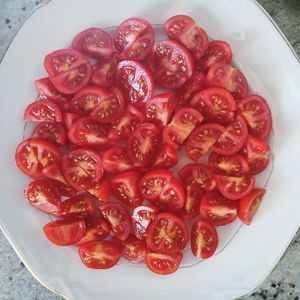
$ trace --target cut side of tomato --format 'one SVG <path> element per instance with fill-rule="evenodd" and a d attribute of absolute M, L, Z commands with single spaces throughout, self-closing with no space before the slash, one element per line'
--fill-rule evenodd
<path fill-rule="evenodd" d="M 96 186 L 91 189 L 88 190 L 89 193 L 95 197 L 101 202 L 107 202 L 111 193 L 111 188 L 110 183 L 108 179 L 104 177 L 102 177 L 100 181 L 96 184 Z"/>
<path fill-rule="evenodd" d="M 153 163 L 153 167 L 158 168 L 163 168 L 168 169 L 174 167 L 177 163 L 179 159 L 176 151 L 174 148 L 167 144 L 163 144 L 160 149 L 159 151 L 156 159 Z"/>
<path fill-rule="evenodd" d="M 122 255 L 129 261 L 133 263 L 137 263 L 143 261 L 145 258 L 147 251 L 147 247 L 145 241 L 139 239 L 132 235 L 130 235 L 126 241 L 122 242 Z"/>
<path fill-rule="evenodd" d="M 65 128 L 64 127 L 61 123 L 56 123 L 40 122 L 35 128 L 32 135 L 33 138 L 45 139 L 46 140 L 53 143 L 64 145 L 66 142 L 67 137 Z"/>

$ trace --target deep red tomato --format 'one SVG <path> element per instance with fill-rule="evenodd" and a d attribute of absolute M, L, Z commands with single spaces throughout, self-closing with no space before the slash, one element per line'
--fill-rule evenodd
<path fill-rule="evenodd" d="M 245 77 L 242 72 L 228 64 L 223 62 L 219 62 L 212 65 L 209 69 L 207 74 L 206 81 L 207 86 L 216 87 L 220 87 L 225 89 L 231 93 L 235 99 L 241 99 L 247 96 L 248 92 L 248 85 Z"/>
<path fill-rule="evenodd" d="M 45 213 L 50 214 L 56 215 L 60 212 L 61 196 L 58 191 L 56 185 L 51 180 L 45 179 L 39 179 L 41 180 L 36 180 L 32 182 L 28 185 L 24 191 L 24 196 L 28 203 L 37 209 Z"/>
<path fill-rule="evenodd" d="M 212 146 L 216 143 L 221 135 L 226 130 L 223 126 L 216 123 L 207 123 L 196 128 L 190 135 L 187 140 L 185 151 L 189 158 L 194 161 L 197 161 L 203 156 L 210 151 Z"/>
<path fill-rule="evenodd" d="M 35 128 L 32 134 L 33 139 L 34 138 L 39 138 L 47 140 L 50 142 L 62 145 L 66 143 L 66 139 L 67 137 L 65 127 L 60 123 L 44 122 L 40 122 Z"/>
<path fill-rule="evenodd" d="M 125 60 L 118 63 L 117 67 L 116 76 L 116 80 L 117 84 L 121 89 L 127 102 L 138 106 L 142 106 L 145 103 L 152 98 L 154 89 L 154 82 L 151 73 L 141 64 L 137 62 L 129 60 Z"/>
<path fill-rule="evenodd" d="M 208 48 L 208 37 L 206 33 L 203 29 L 198 26 L 194 19 L 188 16 L 184 15 L 177 15 L 168 19 L 164 24 L 164 28 L 166 32 L 170 39 L 176 40 L 183 44 L 187 49 L 189 49 L 193 56 L 196 61 L 200 59 Z"/>
<path fill-rule="evenodd" d="M 121 250 L 119 246 L 114 243 L 110 241 L 104 240 L 106 241 L 91 241 L 81 244 L 78 248 L 78 252 L 80 257 L 82 261 L 88 268 L 97 269 L 107 269 L 112 267 L 118 262 L 121 255 Z"/>
<path fill-rule="evenodd" d="M 266 191 L 267 190 L 263 189 L 256 188 L 249 194 L 244 197 L 241 198 L 239 202 L 238 213 L 239 218 L 246 224 L 249 225 L 252 223 L 253 218 L 255 215 L 260 205 Z"/>
<path fill-rule="evenodd" d="M 80 146 L 84 146 L 91 147 L 97 149 L 105 149 L 115 144 L 108 139 L 108 133 L 110 128 L 109 124 L 101 124 L 95 121 L 94 121 L 87 117 L 82 117 L 73 123 L 68 132 L 68 137 L 71 142 L 76 145 Z"/>
<path fill-rule="evenodd" d="M 78 242 L 77 241 L 77 245 L 80 245 L 85 243 L 89 241 L 103 240 L 109 236 L 110 230 L 108 223 L 101 217 L 92 217 L 85 219 L 86 223 L 86 232 L 83 238 Z"/>
<path fill-rule="evenodd" d="M 243 156 L 239 154 L 235 154 L 230 156 L 220 155 L 216 153 L 212 152 L 211 152 L 208 159 L 208 163 L 210 167 L 215 173 L 220 174 L 225 174 L 234 176 L 238 176 L 246 174 L 249 172 L 249 165 L 247 161 Z"/>
<path fill-rule="evenodd" d="M 108 136 L 110 140 L 115 141 L 124 140 L 128 138 L 128 137 L 134 130 L 137 126 L 145 121 L 145 117 L 144 114 L 132 105 L 128 104 L 125 108 L 125 110 L 121 117 L 114 121 L 112 123 Z"/>
<path fill-rule="evenodd" d="M 81 148 L 70 152 L 64 155 L 62 159 L 62 171 L 65 178 L 70 185 L 78 191 L 88 190 L 96 186 L 99 181 L 102 177 L 103 173 L 103 169 L 102 165 L 101 158 L 97 153 L 91 150 Z"/>
<path fill-rule="evenodd" d="M 195 108 L 199 110 L 204 116 L 206 121 L 211 122 L 216 122 L 225 125 L 233 121 L 236 108 L 235 100 L 229 92 L 221 88 L 215 87 L 211 87 L 213 88 L 208 88 L 197 93 L 192 99 L 190 103 L 190 106 Z"/>
<path fill-rule="evenodd" d="M 218 191 L 213 191 L 207 193 L 202 197 L 200 205 L 200 213 L 202 217 L 210 223 L 215 226 L 222 226 L 232 222 L 237 218 L 237 213 L 238 201 L 235 201 L 227 199 Z"/>
<path fill-rule="evenodd" d="M 191 163 L 193 164 L 188 164 L 184 166 L 184 167 L 180 169 L 178 174 L 180 178 L 183 182 L 185 186 L 187 186 L 191 184 L 195 184 L 200 188 L 205 190 L 208 191 L 214 190 L 217 186 L 216 179 L 211 169 L 207 166 L 203 164 L 197 163 Z"/>
<path fill-rule="evenodd" d="M 194 71 L 194 72 L 190 79 L 186 81 L 186 83 L 176 90 L 176 101 L 178 106 L 181 107 L 188 106 L 190 102 L 190 101 L 193 97 L 195 95 L 201 90 L 205 87 L 205 82 L 206 74 L 202 72 Z"/>
<path fill-rule="evenodd" d="M 103 177 L 102 177 L 100 181 L 96 184 L 96 186 L 91 189 L 88 190 L 88 192 L 102 202 L 107 202 L 111 193 L 111 189 L 110 182 L 107 178 Z"/>
<path fill-rule="evenodd" d="M 238 176 L 219 175 L 217 178 L 217 182 L 218 188 L 222 195 L 227 198 L 231 200 L 238 200 L 243 197 L 249 194 L 253 189 L 255 185 L 255 178 L 253 177 L 244 175 Z"/>
<path fill-rule="evenodd" d="M 138 239 L 145 239 L 147 234 L 147 229 L 150 223 L 155 217 L 159 210 L 157 207 L 150 205 L 146 205 L 148 206 L 139 206 L 135 208 L 132 214 L 132 222 L 133 232 Z"/>
<path fill-rule="evenodd" d="M 46 99 L 42 100 L 40 100 L 33 102 L 26 107 L 24 114 L 24 120 L 26 121 L 39 122 L 62 122 L 62 115 L 59 107 L 53 101 Z"/>
<path fill-rule="evenodd" d="M 116 30 L 114 37 L 114 44 L 116 48 L 120 53 L 120 59 L 132 59 L 140 61 L 144 60 L 151 50 L 154 42 L 154 32 L 150 23 L 146 20 L 142 18 L 138 18 L 130 18 L 124 21 L 120 24 Z"/>
<path fill-rule="evenodd" d="M 72 48 L 77 50 L 89 56 L 96 57 L 96 58 L 101 57 L 110 57 L 112 53 L 112 40 L 109 34 L 104 30 L 100 28 L 89 28 L 77 34 L 73 40 L 72 44 Z"/>
<path fill-rule="evenodd" d="M 182 253 L 178 253 L 170 255 L 168 254 L 156 253 L 150 252 L 146 254 L 146 256 L 145 261 L 148 268 L 153 272 L 160 275 L 167 275 L 176 272 L 180 264 L 183 257 Z"/>
<path fill-rule="evenodd" d="M 103 167 L 106 172 L 114 174 L 117 174 L 121 172 L 132 170 L 134 167 L 131 162 L 127 154 L 126 148 L 121 146 L 114 146 L 116 147 L 112 147 L 104 152 L 102 159 Z"/>
<path fill-rule="evenodd" d="M 65 112 L 63 115 L 63 121 L 66 128 L 66 129 L 70 129 L 70 128 L 73 124 L 74 122 L 80 118 L 80 115 L 73 113 L 69 112 Z"/>
<path fill-rule="evenodd" d="M 48 240 L 57 245 L 62 246 L 67 246 L 76 244 L 80 240 L 84 237 L 86 230 L 86 225 L 84 219 L 70 219 L 66 220 L 59 220 L 48 223 L 42 228 Z"/>
<path fill-rule="evenodd" d="M 247 139 L 248 133 L 247 125 L 244 119 L 241 115 L 238 115 L 234 121 L 230 124 L 227 126 L 226 130 L 222 134 L 219 139 L 212 147 L 212 151 L 222 155 L 231 155 L 236 153 L 241 150 L 241 149 L 244 145 Z"/>
<path fill-rule="evenodd" d="M 194 256 L 199 258 L 206 259 L 212 256 L 214 253 L 218 245 L 218 237 L 216 229 L 209 223 L 205 221 L 200 220 L 196 222 L 193 225 L 191 232 L 191 246 Z"/>
<path fill-rule="evenodd" d="M 165 127 L 163 131 L 163 137 L 166 143 L 176 149 L 185 141 L 193 130 L 197 126 L 202 122 L 203 118 L 202 114 L 198 110 L 191 108 L 185 107 L 176 111 L 176 112 L 170 124 Z"/>
<path fill-rule="evenodd" d="M 142 204 L 143 199 L 140 194 L 138 190 L 138 184 L 141 177 L 140 173 L 135 171 L 127 171 L 125 172 L 120 173 L 111 180 L 111 184 L 112 190 L 115 196 L 125 204 L 129 206 L 136 207 Z"/>
<path fill-rule="evenodd" d="M 185 223 L 180 218 L 173 214 L 164 212 L 157 215 L 153 221 L 150 224 L 147 230 L 147 235 L 146 239 L 147 245 L 151 251 L 157 252 L 171 254 L 177 253 L 184 249 L 187 243 L 188 239 L 188 229 Z"/>
<path fill-rule="evenodd" d="M 177 42 L 168 40 L 158 41 L 154 44 L 152 51 L 149 56 L 148 63 L 149 68 L 153 75 L 157 84 L 162 87 L 168 89 L 175 89 L 180 87 L 192 76 L 194 68 L 193 60 L 190 54 L 186 48 Z"/>
<path fill-rule="evenodd" d="M 154 122 L 164 127 L 165 126 L 169 123 L 173 115 L 175 106 L 175 97 L 174 93 L 164 93 L 155 96 L 148 101 L 147 101 L 146 105 L 145 112 L 147 118 L 150 122 Z"/>
<path fill-rule="evenodd" d="M 143 261 L 145 258 L 147 251 L 147 247 L 145 241 L 139 239 L 132 235 L 130 235 L 126 241 L 122 242 L 122 255 L 128 260 L 133 263 L 137 263 Z"/>
<path fill-rule="evenodd" d="M 166 169 L 174 167 L 177 163 L 179 159 L 176 151 L 174 148 L 167 144 L 163 144 L 158 152 L 158 154 L 154 162 L 153 163 L 153 167 L 158 168 L 164 168 Z"/>
<path fill-rule="evenodd" d="M 244 147 L 242 148 L 241 152 L 246 158 L 248 162 L 250 170 L 249 169 L 248 174 L 253 175 L 255 175 L 263 171 L 267 167 L 269 163 L 270 147 L 267 143 L 262 140 L 257 138 L 250 135 L 249 135 L 247 139 Z"/>
<path fill-rule="evenodd" d="M 151 123 L 143 123 L 136 127 L 133 133 L 128 137 L 127 144 L 127 152 L 130 159 L 135 166 L 138 167 L 146 166 L 153 161 L 159 149 L 161 137 L 161 134 L 159 129 L 155 124 Z"/>
<path fill-rule="evenodd" d="M 254 96 L 249 96 L 243 99 L 238 102 L 238 109 L 243 117 L 244 117 L 249 127 L 249 132 L 254 136 L 262 139 L 266 139 L 270 133 L 272 128 L 272 116 L 271 111 L 265 99 L 259 96 L 253 95 Z"/>
<path fill-rule="evenodd" d="M 218 40 L 215 40 L 208 43 L 208 47 L 201 59 L 197 62 L 196 67 L 197 70 L 205 72 L 215 63 L 220 62 L 231 64 L 232 60 L 232 51 L 230 46 L 227 42 Z"/>
<path fill-rule="evenodd" d="M 61 158 L 61 154 L 57 147 L 51 143 L 47 141 L 42 139 L 31 138 L 25 140 L 19 144 L 16 150 L 15 157 L 16 163 L 19 169 L 25 174 L 29 176 L 34 178 L 38 178 L 42 177 L 42 169 L 48 165 L 53 164 L 60 163 Z"/>

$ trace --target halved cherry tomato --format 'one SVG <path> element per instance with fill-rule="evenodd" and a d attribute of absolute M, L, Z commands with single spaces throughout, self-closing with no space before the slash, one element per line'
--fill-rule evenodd
<path fill-rule="evenodd" d="M 209 122 L 215 122 L 223 124 L 227 124 L 233 121 L 236 108 L 235 100 L 229 92 L 221 88 L 216 87 L 212 87 L 201 91 L 196 94 L 192 99 L 190 103 L 191 107 L 193 107 L 197 109 L 205 116 L 205 120 Z"/>
<path fill-rule="evenodd" d="M 110 57 L 112 53 L 112 40 L 109 34 L 105 30 L 98 28 L 92 27 L 94 28 L 89 28 L 81 32 L 74 37 L 72 44 L 72 48 L 77 50 L 89 56 L 96 57 Z"/>
<path fill-rule="evenodd" d="M 170 39 L 176 40 L 180 42 L 188 49 L 189 49 L 193 56 L 196 61 L 200 59 L 208 48 L 208 37 L 205 31 L 200 27 L 197 24 L 191 17 L 184 15 L 177 15 L 168 19 L 164 24 L 164 28 L 166 32 Z"/>
<path fill-rule="evenodd" d="M 271 111 L 265 99 L 256 95 L 252 95 L 254 96 L 249 96 L 243 99 L 238 102 L 238 109 L 243 117 L 244 117 L 249 127 L 250 133 L 254 136 L 263 139 L 263 140 L 267 138 L 272 128 L 272 116 Z"/>
<path fill-rule="evenodd" d="M 132 162 L 136 167 L 145 166 L 153 161 L 159 149 L 159 145 L 161 137 L 161 134 L 159 128 L 155 124 L 151 123 L 144 123 L 140 124 L 128 138 L 127 143 L 127 152 L 129 157 Z"/>
<path fill-rule="evenodd" d="M 154 122 L 160 124 L 158 125 L 166 126 L 170 121 L 173 115 L 175 106 L 175 95 L 172 93 L 164 93 L 155 96 L 149 100 L 147 101 L 145 111 L 147 119 L 151 122 Z"/>
<path fill-rule="evenodd" d="M 100 181 L 96 184 L 96 186 L 91 189 L 88 190 L 88 192 L 102 202 L 107 202 L 111 193 L 111 188 L 110 183 L 108 179 L 104 177 L 102 177 Z"/>
<path fill-rule="evenodd" d="M 208 47 L 204 54 L 198 62 L 197 61 L 196 68 L 197 70 L 207 72 L 208 69 L 215 63 L 219 62 L 223 62 L 229 64 L 231 63 L 232 59 L 232 51 L 230 46 L 227 42 L 218 40 L 215 40 L 208 43 Z"/>
<path fill-rule="evenodd" d="M 219 62 L 212 65 L 208 71 L 206 81 L 207 86 L 216 87 L 220 87 L 225 89 L 231 93 L 235 99 L 241 99 L 247 96 L 248 92 L 248 85 L 245 77 L 242 72 L 226 63 Z"/>
<path fill-rule="evenodd" d="M 216 229 L 209 223 L 205 221 L 200 220 L 196 222 L 193 225 L 191 232 L 191 246 L 194 256 L 199 258 L 206 259 L 212 256 L 214 253 L 218 245 L 218 237 Z"/>
<path fill-rule="evenodd" d="M 181 107 L 188 106 L 190 102 L 190 101 L 193 97 L 195 95 L 201 90 L 205 87 L 205 80 L 206 76 L 205 73 L 195 71 L 191 77 L 191 78 L 186 81 L 184 85 L 183 85 L 178 89 L 176 91 L 176 101 L 178 106 Z"/>
<path fill-rule="evenodd" d="M 36 180 L 32 182 L 28 185 L 24 191 L 24 196 L 28 203 L 37 209 L 45 213 L 50 214 L 57 215 L 60 211 L 61 200 L 61 196 L 58 191 L 56 185 L 51 180 L 45 179 L 39 179 L 41 180 Z"/>
<path fill-rule="evenodd" d="M 148 63 L 149 68 L 152 73 L 155 80 L 158 85 L 164 88 L 171 89 L 175 89 L 180 87 L 192 76 L 194 68 L 193 60 L 190 54 L 187 49 L 177 42 L 168 40 L 158 41 L 154 44 L 152 51 L 149 56 Z"/>
<path fill-rule="evenodd" d="M 93 216 L 95 214 L 96 210 L 94 203 L 95 198 L 92 196 L 88 194 L 81 194 L 70 198 L 62 202 L 59 216 L 65 218 L 73 218 Z"/>
<path fill-rule="evenodd" d="M 109 236 L 110 230 L 108 223 L 101 217 L 92 217 L 85 219 L 86 223 L 86 232 L 83 238 L 78 242 L 77 241 L 77 245 L 80 245 L 85 243 L 89 241 L 103 240 Z"/>
<path fill-rule="evenodd" d="M 32 135 L 33 138 L 41 138 L 49 141 L 53 143 L 60 144 L 62 145 L 66 143 L 66 137 L 67 139 L 66 131 L 64 127 L 61 123 L 56 123 L 40 122 L 35 128 Z"/>
<path fill-rule="evenodd" d="M 231 175 L 236 176 L 238 176 L 246 174 L 249 172 L 249 165 L 247 161 L 243 156 L 239 154 L 235 154 L 230 156 L 220 155 L 216 153 L 212 152 L 211 152 L 208 159 L 208 163 L 210 167 L 215 173 Z"/>
<path fill-rule="evenodd" d="M 86 225 L 84 219 L 70 219 L 66 220 L 59 220 L 48 223 L 42 228 L 48 240 L 57 245 L 62 246 L 67 246 L 76 244 L 80 240 L 84 237 L 86 230 Z"/>
<path fill-rule="evenodd" d="M 73 113 L 69 112 L 65 112 L 63 115 L 63 121 L 66 128 L 66 129 L 70 129 L 70 128 L 73 124 L 74 122 L 80 118 L 80 115 Z"/>
<path fill-rule="evenodd" d="M 48 165 L 53 164 L 60 163 L 61 158 L 61 154 L 57 147 L 51 143 L 47 141 L 42 139 L 31 138 L 25 140 L 19 144 L 16 150 L 15 157 L 16 163 L 19 169 L 25 174 L 31 177 L 36 178 L 42 177 L 42 169 Z"/>
<path fill-rule="evenodd" d="M 216 143 L 223 132 L 225 132 L 225 128 L 223 126 L 216 123 L 207 123 L 196 128 L 190 135 L 187 140 L 185 151 L 189 158 L 194 161 L 197 161 L 203 156 L 210 151 L 212 146 Z"/>
<path fill-rule="evenodd" d="M 171 254 L 166 254 L 150 252 L 146 255 L 145 261 L 148 268 L 153 272 L 160 275 L 167 275 L 176 272 L 180 264 L 183 257 L 182 253 Z"/>
<path fill-rule="evenodd" d="M 140 106 L 147 102 L 153 95 L 154 86 L 154 82 L 151 73 L 141 64 L 137 62 L 129 60 L 125 60 L 118 63 L 117 67 L 116 76 L 116 80 L 117 84 L 121 89 L 127 102 L 135 105 Z"/>
<path fill-rule="evenodd" d="M 144 114 L 132 105 L 128 104 L 125 109 L 125 111 L 121 116 L 120 118 L 112 122 L 112 123 L 108 136 L 110 140 L 115 141 L 123 140 L 127 139 L 130 134 L 132 133 L 137 126 L 145 121 L 145 117 Z"/>
<path fill-rule="evenodd" d="M 212 151 L 223 155 L 231 155 L 237 153 L 244 145 L 247 139 L 248 133 L 247 125 L 244 119 L 241 115 L 238 115 L 234 121 L 230 124 L 227 127 L 218 140 L 212 147 Z"/>
<path fill-rule="evenodd" d="M 249 194 L 253 189 L 255 185 L 255 178 L 253 177 L 244 175 L 238 176 L 219 175 L 217 178 L 217 182 L 218 188 L 222 195 L 227 198 L 231 200 L 238 200 L 243 197 Z"/>
<path fill-rule="evenodd" d="M 26 121 L 39 122 L 62 122 L 62 115 L 60 109 L 53 101 L 46 99 L 42 100 L 40 100 L 33 102 L 26 107 L 24 114 L 24 120 Z"/>
<path fill-rule="evenodd" d="M 249 169 L 248 174 L 253 175 L 255 175 L 263 171 L 267 167 L 269 163 L 270 147 L 267 143 L 260 139 L 249 135 L 247 139 L 244 147 L 242 148 L 241 152 L 246 158 L 248 162 L 250 170 Z"/>
<path fill-rule="evenodd" d="M 163 137 L 166 143 L 176 149 L 185 141 L 193 130 L 198 125 L 202 122 L 203 118 L 202 114 L 195 109 L 186 107 L 177 110 L 170 124 L 165 127 L 163 131 Z"/>
<path fill-rule="evenodd" d="M 216 180 L 212 171 L 209 167 L 203 164 L 198 163 L 194 163 L 192 164 L 188 164 L 184 166 L 184 167 L 180 169 L 178 174 L 181 180 L 184 182 L 185 186 L 187 186 L 191 184 L 196 184 L 198 187 L 207 191 L 210 191 L 215 189 L 217 185 Z"/>
<path fill-rule="evenodd" d="M 116 147 L 112 147 L 104 152 L 102 159 L 103 167 L 105 171 L 109 173 L 116 174 L 121 172 L 128 171 L 133 169 L 133 166 L 127 154 L 126 148 L 121 146 L 114 146 Z"/>
<path fill-rule="evenodd" d="M 138 239 L 145 239 L 147 234 L 147 229 L 150 223 L 155 217 L 159 210 L 157 207 L 150 205 L 146 205 L 148 206 L 139 206 L 135 208 L 132 214 L 132 221 L 133 231 L 135 235 Z"/>
<path fill-rule="evenodd" d="M 176 151 L 174 148 L 167 144 L 163 144 L 160 149 L 156 158 L 156 159 L 153 163 L 153 167 L 158 168 L 164 168 L 166 169 L 174 167 L 177 163 L 179 159 Z"/>
<path fill-rule="evenodd" d="M 122 255 L 128 260 L 133 263 L 137 263 L 143 261 L 145 258 L 147 251 L 147 247 L 145 241 L 139 239 L 132 235 L 130 235 L 126 241 L 122 242 Z"/>
<path fill-rule="evenodd" d="M 127 239 L 131 231 L 131 221 L 129 213 L 126 207 L 120 203 L 116 202 L 107 202 L 109 203 L 102 204 L 99 208 L 101 213 L 105 219 L 109 222 L 111 230 L 111 233 L 117 238 L 122 241 L 123 241 Z"/>
<path fill-rule="evenodd" d="M 188 229 L 185 223 L 180 218 L 173 214 L 164 212 L 157 215 L 153 221 L 150 224 L 147 230 L 147 235 L 146 239 L 147 245 L 151 251 L 157 252 L 171 254 L 177 253 L 184 249 L 187 243 L 188 239 Z"/>
<path fill-rule="evenodd" d="M 114 243 L 110 241 L 91 241 L 81 244 L 78 248 L 79 255 L 82 261 L 88 268 L 97 269 L 107 269 L 112 267 L 118 262 L 121 255 L 121 250 L 119 246 Z"/>
<path fill-rule="evenodd" d="M 112 190 L 115 196 L 125 204 L 129 206 L 136 207 L 142 204 L 143 199 L 139 193 L 138 188 L 138 183 L 141 177 L 141 176 L 138 172 L 132 171 L 127 171 L 119 174 L 113 178 L 111 182 Z"/>
<path fill-rule="evenodd" d="M 227 199 L 218 191 L 211 191 L 213 192 L 208 192 L 202 197 L 200 205 L 200 213 L 202 217 L 210 223 L 215 226 L 222 226 L 230 223 L 234 221 L 237 217 L 237 213 L 238 201 L 235 201 Z"/>
<path fill-rule="evenodd" d="M 132 59 L 140 61 L 144 60 L 151 50 L 154 42 L 154 32 L 150 23 L 146 20 L 142 18 L 129 18 L 121 23 L 116 30 L 114 37 L 114 44 L 117 50 L 121 52 L 120 57 L 122 60 L 127 59 Z"/>
<path fill-rule="evenodd" d="M 266 191 L 267 190 L 263 189 L 256 188 L 249 194 L 241 198 L 239 202 L 238 213 L 239 218 L 246 224 L 249 225 L 252 223 L 253 218 L 255 215 L 260 205 Z"/>
<path fill-rule="evenodd" d="M 86 117 L 82 117 L 73 123 L 68 132 L 68 137 L 71 142 L 76 145 L 81 146 L 85 146 L 92 147 L 98 149 L 105 149 L 113 145 L 114 143 L 108 139 L 108 133 L 110 128 L 109 124 L 101 124 Z"/>
<path fill-rule="evenodd" d="M 70 152 L 64 155 L 62 159 L 62 171 L 65 178 L 70 185 L 78 191 L 88 190 L 96 186 L 99 181 L 102 177 L 103 173 L 103 169 L 102 165 L 101 158 L 97 153 L 91 150 L 81 148 Z"/>

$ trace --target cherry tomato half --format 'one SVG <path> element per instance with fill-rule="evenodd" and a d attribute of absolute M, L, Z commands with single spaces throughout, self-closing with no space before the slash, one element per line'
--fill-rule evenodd
<path fill-rule="evenodd" d="M 137 263 L 143 261 L 145 258 L 147 251 L 147 247 L 145 241 L 139 239 L 132 235 L 130 235 L 126 241 L 122 242 L 122 255 L 128 260 L 133 263 Z"/>
<path fill-rule="evenodd" d="M 96 184 L 96 186 L 91 189 L 88 190 L 88 192 L 102 202 L 107 202 L 111 193 L 111 188 L 110 183 L 108 179 L 104 177 L 102 177 L 100 181 Z"/>
<path fill-rule="evenodd" d="M 177 163 L 179 159 L 176 151 L 174 148 L 167 144 L 164 144 L 161 146 L 155 161 L 153 163 L 153 167 L 158 168 L 163 168 L 168 169 L 174 167 Z"/>
<path fill-rule="evenodd" d="M 32 134 L 32 137 L 35 138 L 44 139 L 50 142 L 63 145 L 67 142 L 66 141 L 67 136 L 65 128 L 62 124 L 63 123 L 40 122 L 35 128 Z"/>

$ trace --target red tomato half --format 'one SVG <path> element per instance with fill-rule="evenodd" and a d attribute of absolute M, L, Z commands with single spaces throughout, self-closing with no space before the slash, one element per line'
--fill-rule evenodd
<path fill-rule="evenodd" d="M 225 89 L 231 93 L 235 99 L 241 99 L 247 96 L 248 92 L 248 85 L 245 77 L 242 72 L 226 63 L 219 62 L 212 65 L 208 71 L 206 81 L 207 86 L 216 87 L 220 87 Z"/>
<path fill-rule="evenodd" d="M 255 95 L 249 96 L 243 99 L 238 102 L 238 108 L 241 114 L 245 119 L 249 127 L 250 133 L 254 136 L 262 139 L 266 139 L 270 133 L 272 128 L 272 118 L 271 111 L 266 101 L 262 97 Z"/>
<path fill-rule="evenodd" d="M 250 225 L 260 205 L 266 191 L 265 189 L 254 189 L 251 193 L 240 199 L 239 204 L 238 211 L 238 215 L 239 217 L 245 224 Z"/>
<path fill-rule="evenodd" d="M 102 177 L 100 181 L 96 184 L 96 186 L 91 189 L 88 190 L 88 192 L 102 202 L 107 202 L 111 193 L 111 188 L 109 180 L 104 177 Z"/>
<path fill-rule="evenodd" d="M 168 213 L 159 213 L 155 218 L 150 224 L 147 231 L 147 235 L 146 239 L 147 245 L 152 251 L 157 252 L 171 254 L 177 253 L 184 249 L 187 243 L 188 239 L 188 229 L 185 223 L 178 217 L 172 214 Z"/>
<path fill-rule="evenodd" d="M 77 120 L 81 117 L 79 115 L 74 113 L 67 112 L 63 114 L 63 121 L 66 128 L 66 129 L 70 129 L 70 128 L 76 120 Z"/>
<path fill-rule="evenodd" d="M 158 154 L 155 161 L 153 163 L 153 167 L 158 168 L 163 168 L 168 169 L 174 167 L 177 163 L 179 159 L 177 154 L 176 150 L 169 145 L 167 144 L 163 144 L 158 152 Z"/>
<path fill-rule="evenodd" d="M 34 138 L 38 138 L 47 140 L 50 142 L 62 145 L 66 143 L 66 139 L 67 137 L 65 127 L 60 123 L 56 123 L 40 122 L 35 128 L 32 134 L 33 139 Z"/>
<path fill-rule="evenodd" d="M 110 57 L 112 53 L 112 40 L 109 34 L 105 30 L 98 28 L 92 27 L 94 28 L 89 28 L 77 34 L 73 40 L 72 44 L 72 48 L 77 50 L 89 56 L 96 57 Z"/>
<path fill-rule="evenodd" d="M 47 166 L 60 163 L 61 158 L 61 154 L 57 147 L 51 143 L 45 140 L 41 139 L 30 138 L 26 140 L 19 144 L 16 150 L 15 157 L 16 163 L 19 169 L 25 174 L 31 177 L 36 178 L 42 177 L 42 169 Z"/>
<path fill-rule="evenodd" d="M 129 18 L 121 23 L 116 30 L 114 37 L 114 43 L 117 50 L 121 52 L 120 57 L 122 60 L 127 59 L 132 59 L 140 61 L 144 60 L 151 50 L 154 42 L 154 32 L 150 23 L 146 20 L 142 18 Z"/>
<path fill-rule="evenodd" d="M 167 275 L 176 272 L 180 264 L 183 257 L 182 253 L 178 253 L 170 255 L 169 254 L 165 254 L 149 252 L 146 256 L 145 261 L 148 268 L 153 272 L 160 275 Z"/>
<path fill-rule="evenodd" d="M 112 267 L 118 262 L 121 255 L 121 250 L 119 246 L 114 243 L 110 241 L 90 241 L 80 245 L 78 248 L 78 252 L 80 257 L 82 261 L 88 268 L 97 269 L 107 269 Z"/>
<path fill-rule="evenodd" d="M 238 201 L 235 201 L 227 199 L 218 191 L 214 191 L 206 193 L 202 198 L 200 205 L 200 213 L 202 217 L 210 223 L 215 226 L 222 226 L 232 222 L 237 218 Z"/>
<path fill-rule="evenodd" d="M 130 235 L 126 241 L 122 242 L 122 253 L 124 257 L 128 260 L 133 263 L 136 263 L 140 262 L 144 260 L 147 252 L 147 249 L 145 241 L 139 239 L 132 235 Z"/>
<path fill-rule="evenodd" d="M 59 220 L 48 223 L 42 228 L 48 240 L 57 245 L 62 246 L 67 246 L 76 244 L 80 240 L 84 237 L 86 230 L 86 225 L 84 220 L 80 219 L 71 219 L 67 220 Z"/>
<path fill-rule="evenodd" d="M 205 31 L 196 24 L 195 20 L 188 16 L 182 15 L 177 15 L 170 18 L 165 22 L 164 27 L 165 30 L 170 39 L 176 40 L 182 43 L 186 48 L 190 50 L 195 60 L 199 60 L 204 54 L 208 47 L 208 37 Z"/>
<path fill-rule="evenodd" d="M 62 171 L 65 178 L 70 185 L 78 191 L 82 191 L 90 189 L 96 186 L 99 181 L 102 177 L 103 173 L 103 169 L 102 165 L 101 158 L 97 153 L 91 150 L 80 148 L 80 149 L 72 151 L 64 155 L 62 159 Z"/>
<path fill-rule="evenodd" d="M 192 76 L 194 68 L 193 60 L 190 54 L 187 49 L 177 42 L 168 40 L 156 42 L 149 56 L 148 63 L 149 68 L 152 73 L 155 80 L 158 85 L 164 88 L 171 89 L 175 89 L 180 87 Z"/>
<path fill-rule="evenodd" d="M 199 258 L 206 259 L 212 256 L 214 253 L 217 247 L 218 243 L 218 237 L 216 229 L 209 223 L 205 221 L 200 220 L 196 222 L 193 225 L 191 232 L 191 246 L 194 256 Z"/>

